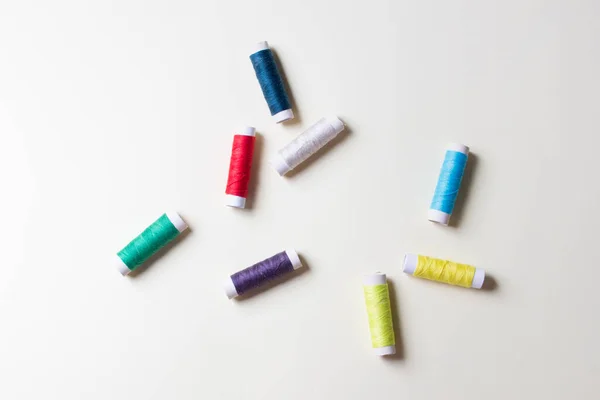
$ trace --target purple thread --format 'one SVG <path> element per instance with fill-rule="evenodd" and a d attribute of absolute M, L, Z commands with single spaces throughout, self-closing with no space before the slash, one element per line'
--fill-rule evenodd
<path fill-rule="evenodd" d="M 240 295 L 269 281 L 290 272 L 294 270 L 292 263 L 287 255 L 285 251 L 284 251 L 231 275 L 231 279 L 238 294 Z"/>

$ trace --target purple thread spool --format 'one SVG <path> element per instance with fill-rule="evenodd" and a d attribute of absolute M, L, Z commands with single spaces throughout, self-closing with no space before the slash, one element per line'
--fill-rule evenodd
<path fill-rule="evenodd" d="M 229 299 L 231 299 L 247 292 L 252 289 L 256 288 L 269 281 L 293 271 L 303 266 L 297 254 L 293 249 L 288 249 L 238 272 L 235 273 L 225 280 L 224 286 L 225 292 Z"/>

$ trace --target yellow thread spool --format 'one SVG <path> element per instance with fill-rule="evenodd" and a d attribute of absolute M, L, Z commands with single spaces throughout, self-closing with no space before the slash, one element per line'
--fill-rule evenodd
<path fill-rule="evenodd" d="M 485 278 L 485 271 L 467 264 L 461 264 L 450 261 L 433 258 L 421 255 L 411 254 L 406 254 L 404 260 L 403 271 L 414 276 L 435 281 L 463 287 L 481 289 Z"/>
<path fill-rule="evenodd" d="M 381 356 L 395 354 L 396 350 L 391 309 L 391 304 L 389 296 L 389 290 L 385 274 L 377 273 L 363 277 L 363 288 L 369 323 L 372 345 L 375 354 Z"/>

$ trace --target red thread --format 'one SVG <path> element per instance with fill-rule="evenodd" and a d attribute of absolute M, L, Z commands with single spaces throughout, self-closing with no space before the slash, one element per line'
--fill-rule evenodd
<path fill-rule="evenodd" d="M 249 181 L 255 142 L 255 136 L 238 135 L 234 135 L 230 164 L 228 179 L 226 190 L 226 194 L 241 197 L 245 199 L 247 197 Z"/>

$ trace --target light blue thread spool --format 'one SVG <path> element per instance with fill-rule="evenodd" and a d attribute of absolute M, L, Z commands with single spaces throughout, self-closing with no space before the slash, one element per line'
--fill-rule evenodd
<path fill-rule="evenodd" d="M 469 148 L 465 145 L 453 143 L 448 146 L 438 180 L 435 191 L 428 214 L 428 220 L 439 223 L 444 225 L 448 225 L 460 187 L 468 157 Z"/>
<path fill-rule="evenodd" d="M 277 124 L 294 118 L 289 99 L 282 78 L 275 62 L 274 57 L 266 41 L 258 43 L 250 57 L 253 66 L 262 91 L 271 113 Z"/>

